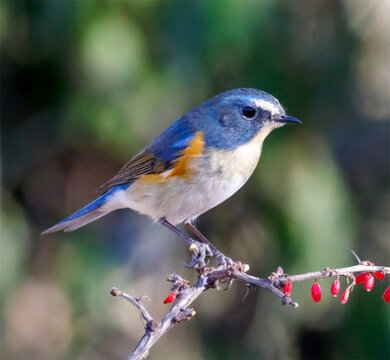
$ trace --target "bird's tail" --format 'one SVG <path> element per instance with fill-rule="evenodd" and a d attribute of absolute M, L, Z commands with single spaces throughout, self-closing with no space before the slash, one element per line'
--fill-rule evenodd
<path fill-rule="evenodd" d="M 79 228 L 101 217 L 106 215 L 112 211 L 121 208 L 120 201 L 116 201 L 120 197 L 114 195 L 119 195 L 125 191 L 126 191 L 130 184 L 122 184 L 124 185 L 119 185 L 111 189 L 92 202 L 81 209 L 55 225 L 46 230 L 40 234 L 43 235 L 63 230 L 66 232 L 69 232 Z M 103 206 L 110 202 L 109 206 Z M 114 203 L 118 203 L 117 205 Z"/>

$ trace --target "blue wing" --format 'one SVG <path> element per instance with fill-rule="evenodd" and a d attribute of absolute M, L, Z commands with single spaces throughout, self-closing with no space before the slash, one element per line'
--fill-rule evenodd
<path fill-rule="evenodd" d="M 123 184 L 130 184 L 143 175 L 150 174 L 158 174 L 174 167 L 174 161 L 181 156 L 182 151 L 186 148 L 188 144 L 195 136 L 195 132 L 183 118 L 179 118 L 165 131 L 150 144 L 121 168 L 119 172 L 110 180 L 101 186 L 98 191 L 106 192 L 115 186 Z"/>
<path fill-rule="evenodd" d="M 112 210 L 106 211 L 102 210 L 104 205 L 110 201 L 117 192 L 126 191 L 130 184 L 143 175 L 150 174 L 158 174 L 175 166 L 174 160 L 178 159 L 182 155 L 182 151 L 186 148 L 189 142 L 195 137 L 194 133 L 183 119 L 179 119 L 174 123 L 148 146 L 126 164 L 118 173 L 115 177 L 107 182 L 98 189 L 105 193 L 86 206 L 70 216 L 42 233 L 47 234 L 61 230 L 68 231 L 72 231 L 109 213 Z"/>
<path fill-rule="evenodd" d="M 150 144 L 144 149 L 153 153 L 158 159 L 166 161 L 172 161 L 176 159 L 181 156 L 181 151 L 185 149 L 190 141 L 194 138 L 195 132 L 184 119 L 185 118 L 181 118 L 176 121 L 166 130 Z"/>

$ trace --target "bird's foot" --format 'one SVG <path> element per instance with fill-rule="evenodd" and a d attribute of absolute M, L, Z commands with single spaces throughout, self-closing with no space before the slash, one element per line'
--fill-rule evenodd
<path fill-rule="evenodd" d="M 219 251 L 216 255 L 216 263 L 218 268 L 220 268 L 225 269 L 229 267 L 233 267 L 235 263 L 234 262 L 231 258 L 226 256 L 220 252 Z"/>
<path fill-rule="evenodd" d="M 228 269 L 228 268 L 242 272 L 246 273 L 249 269 L 249 265 L 241 262 L 239 261 L 234 261 L 229 257 L 226 256 L 220 252 L 219 251 L 216 255 L 216 259 L 217 267 L 221 269 Z"/>
<path fill-rule="evenodd" d="M 213 253 L 208 244 L 203 243 L 193 240 L 193 241 L 188 249 L 192 252 L 192 256 L 190 264 L 187 265 L 185 264 L 186 267 L 191 268 L 201 269 L 207 266 L 209 262 L 205 259 L 213 255 Z"/>
<path fill-rule="evenodd" d="M 236 271 L 243 272 L 247 272 L 249 269 L 249 265 L 241 263 L 240 261 L 234 261 L 229 257 L 226 256 L 220 252 L 216 253 L 216 258 L 217 270 L 229 270 L 233 272 Z M 225 288 L 222 290 L 229 290 L 233 282 L 233 278 L 228 279 L 230 280 L 220 281 L 221 284 L 225 283 L 227 284 Z"/>

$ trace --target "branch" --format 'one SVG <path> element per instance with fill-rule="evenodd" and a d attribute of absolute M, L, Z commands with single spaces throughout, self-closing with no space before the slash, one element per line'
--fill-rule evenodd
<path fill-rule="evenodd" d="M 321 271 L 313 272 L 308 273 L 299 275 L 287 276 L 288 281 L 293 282 L 298 282 L 317 279 L 322 278 L 342 276 L 353 279 L 352 273 L 369 272 L 373 272 L 380 271 L 386 274 L 390 274 L 390 267 L 379 266 L 375 266 L 374 264 L 370 265 L 366 265 L 362 264 L 363 265 L 357 265 L 338 269 L 334 269 L 326 268 Z"/>
<path fill-rule="evenodd" d="M 148 297 L 143 296 L 139 298 L 135 298 L 127 294 L 122 292 L 118 289 L 114 287 L 113 287 L 111 291 L 111 295 L 115 297 L 119 296 L 122 297 L 128 301 L 133 305 L 140 311 L 141 319 L 142 319 L 145 330 L 148 331 L 148 330 L 152 331 L 156 328 L 157 324 L 147 310 L 143 305 L 141 302 L 142 299 L 147 298 L 150 300 Z"/>
<path fill-rule="evenodd" d="M 193 309 L 189 308 L 191 304 L 201 293 L 207 289 L 207 276 L 200 276 L 195 285 L 190 286 L 188 282 L 176 274 L 172 274 L 167 280 L 174 282 L 174 287 L 176 286 L 179 293 L 173 305 L 163 319 L 159 323 L 151 319 L 156 326 L 150 327 L 145 327 L 145 333 L 135 349 L 129 356 L 128 359 L 145 359 L 148 355 L 151 347 L 171 328 L 175 325 L 187 320 L 190 320 L 196 313 Z M 134 299 L 134 298 L 124 293 L 120 292 L 121 296 L 127 299 L 129 298 Z M 138 301 L 136 306 L 141 312 L 143 317 L 143 310 L 140 309 Z M 114 288 L 114 292 L 119 291 Z"/>
<path fill-rule="evenodd" d="M 198 276 L 197 282 L 191 286 L 188 281 L 175 274 L 170 275 L 167 280 L 173 283 L 171 295 L 165 301 L 164 303 L 174 301 L 172 307 L 160 322 L 155 322 L 141 302 L 142 298 L 135 298 L 114 288 L 110 291 L 113 296 L 120 296 L 126 299 L 139 310 L 144 324 L 145 333 L 134 350 L 128 357 L 129 360 L 136 360 L 145 359 L 148 355 L 150 350 L 155 343 L 174 326 L 184 321 L 190 320 L 196 313 L 190 306 L 204 291 L 212 288 L 220 290 L 222 285 L 227 283 L 229 288 L 234 279 L 246 284 L 248 291 L 257 286 L 267 289 L 282 299 L 282 305 L 290 305 L 294 307 L 298 307 L 298 303 L 292 300 L 289 294 L 284 294 L 281 290 L 287 282 L 295 282 L 342 276 L 353 282 L 347 288 L 352 290 L 355 283 L 355 278 L 353 274 L 359 272 L 375 272 L 379 271 L 386 275 L 390 274 L 390 267 L 381 266 L 377 266 L 367 260 L 362 262 L 358 259 L 360 263 L 357 265 L 343 268 L 331 269 L 328 267 L 320 271 L 312 272 L 296 275 L 291 275 L 284 273 L 283 269 L 280 267 L 266 279 L 253 276 L 245 273 L 249 270 L 249 266 L 238 262 L 231 262 L 224 266 L 214 267 L 201 267 L 196 269 Z M 196 256 L 193 255 L 192 263 L 196 262 Z M 204 257 L 202 257 L 202 262 L 204 265 Z"/>

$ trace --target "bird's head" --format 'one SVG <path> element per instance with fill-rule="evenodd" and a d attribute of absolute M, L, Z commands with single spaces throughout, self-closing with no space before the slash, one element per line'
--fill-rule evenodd
<path fill-rule="evenodd" d="M 238 146 L 247 143 L 256 137 L 264 139 L 273 129 L 281 127 L 288 123 L 301 123 L 301 121 L 291 116 L 286 115 L 285 111 L 277 99 L 271 95 L 263 91 L 255 89 L 242 88 L 240 89 L 235 89 L 224 92 L 212 98 L 193 110 L 203 113 L 207 112 L 209 116 L 203 116 L 206 138 L 206 142 L 210 145 L 218 148 L 233 149 Z"/>

